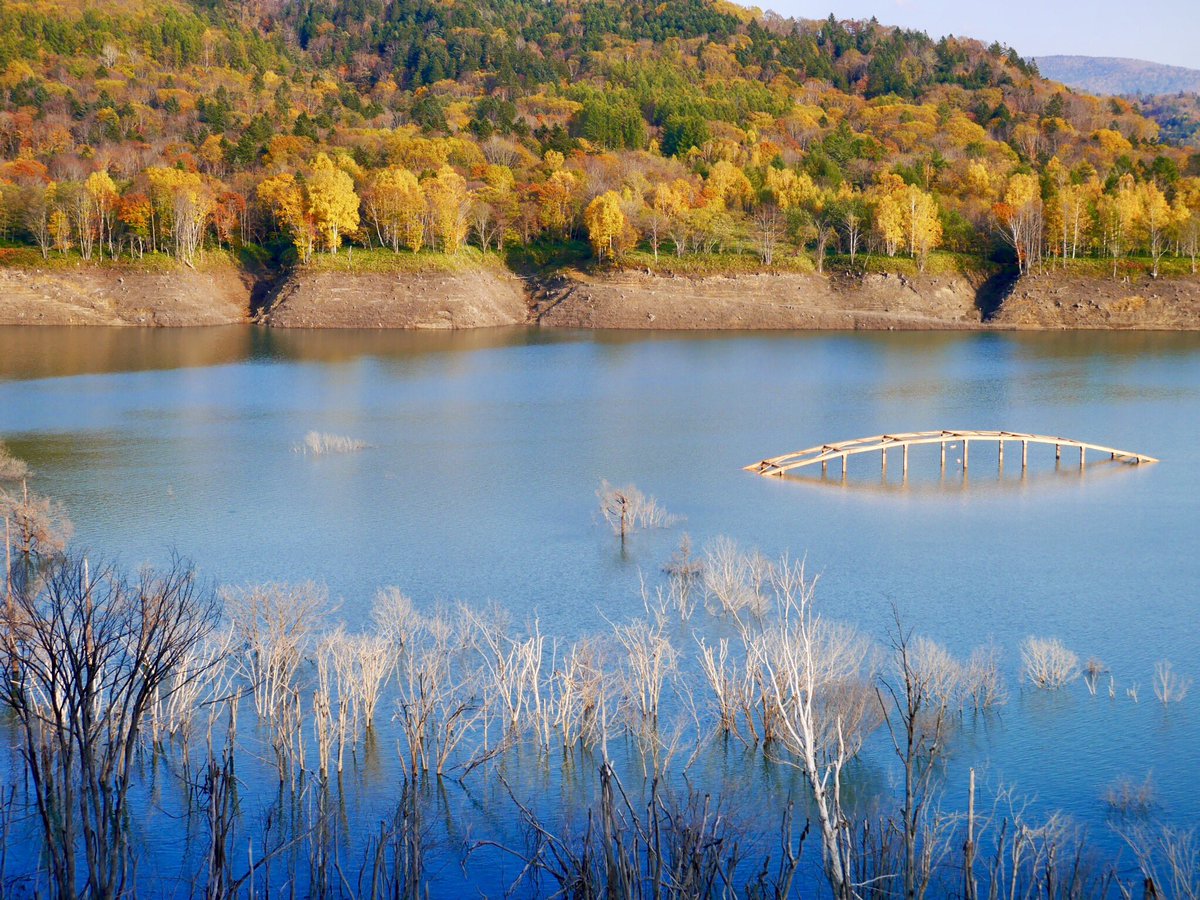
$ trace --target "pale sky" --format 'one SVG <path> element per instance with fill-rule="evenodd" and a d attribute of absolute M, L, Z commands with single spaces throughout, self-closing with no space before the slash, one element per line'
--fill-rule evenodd
<path fill-rule="evenodd" d="M 1195 0 L 1095 0 L 1091 2 L 1066 2 L 1055 0 L 893 0 L 741 0 L 744 4 L 770 8 L 787 17 L 826 18 L 832 11 L 838 19 L 869 19 L 873 14 L 882 23 L 927 31 L 934 39 L 950 34 L 1006 43 L 1025 57 L 1058 54 L 1128 57 L 1200 69 L 1200 4 Z"/>

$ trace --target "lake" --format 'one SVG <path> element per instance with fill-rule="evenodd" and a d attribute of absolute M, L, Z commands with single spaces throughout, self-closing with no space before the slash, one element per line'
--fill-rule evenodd
<path fill-rule="evenodd" d="M 766 554 L 805 557 L 824 616 L 852 622 L 884 644 L 895 607 L 903 622 L 962 656 L 987 643 L 1000 648 L 1011 700 L 997 715 L 963 724 L 944 789 L 960 806 L 969 765 L 990 785 L 1014 784 L 1042 810 L 1062 809 L 1084 824 L 1099 845 L 1116 852 L 1104 791 L 1122 775 L 1156 784 L 1161 819 L 1183 825 L 1200 819 L 1200 691 L 1165 709 L 1153 696 L 1154 663 L 1168 658 L 1184 676 L 1199 676 L 1200 617 L 1194 611 L 1200 579 L 1200 335 L 1160 333 L 918 333 L 688 334 L 548 332 L 520 329 L 460 333 L 294 332 L 232 327 L 180 331 L 0 328 L 0 437 L 37 472 L 31 487 L 64 503 L 75 526 L 75 546 L 128 563 L 161 562 L 176 548 L 219 584 L 315 579 L 328 587 L 348 628 L 362 627 L 376 589 L 397 585 L 425 609 L 456 600 L 480 609 L 493 600 L 566 642 L 645 613 L 638 585 L 661 581 L 661 568 L 686 532 L 697 549 L 723 535 Z M 865 435 L 942 428 L 1006 430 L 1064 436 L 1160 457 L 1158 464 L 1132 466 L 1093 455 L 1081 472 L 1076 452 L 1031 445 L 1028 471 L 1011 444 L 1001 472 L 994 445 L 973 442 L 965 478 L 952 449 L 942 474 L 936 447 L 914 448 L 906 480 L 896 454 L 882 477 L 877 453 L 851 459 L 849 476 L 760 478 L 741 468 L 766 456 Z M 1019 684 L 1019 643 L 1029 635 L 1056 636 L 1083 658 L 1101 659 L 1113 676 L 1093 698 L 1079 681 L 1054 694 Z M 599 519 L 596 491 L 602 479 L 637 486 L 683 520 L 670 528 L 635 533 L 622 545 Z M 315 456 L 295 450 L 313 430 L 353 437 L 369 445 L 357 453 Z"/>

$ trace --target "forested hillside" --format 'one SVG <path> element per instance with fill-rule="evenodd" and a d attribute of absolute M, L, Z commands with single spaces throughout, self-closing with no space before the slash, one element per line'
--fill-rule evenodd
<path fill-rule="evenodd" d="M 1123 58 L 1060 55 L 1039 57 L 1036 61 L 1042 74 L 1077 89 L 1103 95 L 1156 95 L 1200 92 L 1200 70 L 1151 62 L 1143 60 Z"/>
<path fill-rule="evenodd" d="M 208 248 L 302 261 L 352 245 L 376 251 L 360 258 L 458 253 L 467 246 L 547 257 L 589 237 L 594 257 L 652 263 L 665 253 L 693 259 L 753 254 L 763 265 L 822 266 L 826 253 L 914 258 L 920 266 L 937 249 L 983 257 L 1004 252 L 1027 268 L 1049 255 L 1110 257 L 1195 258 L 1200 234 L 1200 157 L 1159 142 L 1158 128 L 1128 102 L 1076 94 L 1044 79 L 1011 48 L 857 22 L 784 20 L 715 0 L 299 0 L 112 0 L 9 0 L 0 7 L 0 231 L 8 261 L 126 258 L 168 253 L 189 264 Z"/>

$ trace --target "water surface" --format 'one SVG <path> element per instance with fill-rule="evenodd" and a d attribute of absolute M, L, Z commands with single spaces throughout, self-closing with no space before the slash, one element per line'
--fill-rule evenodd
<path fill-rule="evenodd" d="M 293 332 L 236 327 L 192 330 L 0 329 L 0 436 L 36 470 L 35 488 L 64 501 L 76 526 L 76 543 L 131 563 L 160 559 L 176 547 L 220 583 L 317 579 L 341 600 L 340 616 L 352 627 L 360 622 L 377 587 L 397 584 L 421 603 L 498 601 L 567 639 L 641 613 L 639 578 L 654 578 L 685 530 L 698 547 L 722 534 L 769 554 L 801 556 L 819 573 L 822 608 L 884 639 L 894 605 L 904 620 L 961 654 L 990 641 L 1002 649 L 1013 695 L 1005 712 L 963 735 L 947 791 L 960 791 L 966 763 L 1037 794 L 1043 808 L 1064 808 L 1102 836 L 1108 833 L 1102 793 L 1119 775 L 1155 778 L 1166 819 L 1187 824 L 1199 817 L 1200 695 L 1164 711 L 1151 695 L 1154 663 L 1165 658 L 1195 677 L 1200 624 L 1195 608 L 1200 572 L 1196 422 L 1200 420 L 1200 335 L 1159 333 L 1067 334 L 736 334 L 550 333 L 520 329 L 459 333 Z M 852 459 L 849 478 L 762 479 L 741 469 L 760 458 L 840 438 L 938 428 L 999 429 L 1061 435 L 1158 456 L 1161 464 L 1135 467 L 1094 458 L 1082 472 L 1071 450 L 1056 467 L 1052 448 L 1032 446 L 1026 473 L 1012 444 L 1001 474 L 994 447 L 972 444 L 968 476 L 953 463 L 939 473 L 937 447 L 913 449 L 907 482 L 895 456 L 884 479 L 876 455 Z M 1112 668 L 1118 697 L 1090 697 L 1080 683 L 1053 697 L 1017 687 L 1018 646 L 1030 634 L 1054 636 Z M 597 520 L 595 492 L 601 479 L 635 484 L 687 520 L 672 529 L 635 535 L 623 549 Z M 348 435 L 371 445 L 361 453 L 316 457 L 293 451 L 310 429 Z M 1137 682 L 1142 702 L 1129 701 L 1124 689 Z"/>

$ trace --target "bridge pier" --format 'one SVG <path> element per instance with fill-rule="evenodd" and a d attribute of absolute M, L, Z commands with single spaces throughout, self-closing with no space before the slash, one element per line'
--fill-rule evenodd
<path fill-rule="evenodd" d="M 940 464 L 941 470 L 944 474 L 946 459 L 946 441 L 943 439 L 940 443 Z"/>
<path fill-rule="evenodd" d="M 969 461 L 969 442 L 965 437 L 963 440 L 963 468 L 964 472 L 967 470 Z"/>
<path fill-rule="evenodd" d="M 998 467 L 1002 472 L 1004 463 L 1004 441 L 1002 437 L 998 441 Z"/>
<path fill-rule="evenodd" d="M 1024 440 L 1022 442 L 1022 468 L 1024 471 L 1027 467 L 1028 441 Z"/>

